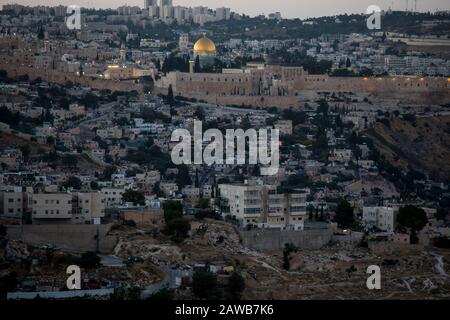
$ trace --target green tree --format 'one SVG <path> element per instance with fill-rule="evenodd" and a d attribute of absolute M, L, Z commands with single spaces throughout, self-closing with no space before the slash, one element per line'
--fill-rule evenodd
<path fill-rule="evenodd" d="M 347 58 L 346 63 L 346 68 L 350 68 L 351 66 L 351 62 L 349 58 Z"/>
<path fill-rule="evenodd" d="M 137 191 L 129 189 L 122 194 L 122 200 L 125 202 L 131 202 L 136 205 L 144 205 L 145 203 L 145 196 L 143 192 L 141 191 Z"/>
<path fill-rule="evenodd" d="M 0 226 L 0 238 L 2 238 L 6 237 L 7 233 L 7 231 L 6 227 L 2 224 Z"/>
<path fill-rule="evenodd" d="M 323 206 L 321 206 L 320 214 L 319 219 L 321 221 L 325 221 L 324 210 Z"/>
<path fill-rule="evenodd" d="M 158 182 L 160 181 L 156 182 L 153 188 L 152 193 L 156 195 L 158 197 L 164 197 L 164 193 L 162 189 L 160 187 L 160 182 Z"/>
<path fill-rule="evenodd" d="M 6 300 L 7 294 L 9 292 L 11 292 L 15 290 L 18 282 L 16 272 L 12 272 L 8 274 L 1 277 L 0 278 L 0 300 Z"/>
<path fill-rule="evenodd" d="M 186 186 L 186 185 L 190 185 L 192 183 L 191 180 L 189 173 L 188 167 L 184 164 L 178 166 L 178 173 L 176 177 L 176 182 L 180 190 Z"/>
<path fill-rule="evenodd" d="M 239 273 L 235 272 L 230 276 L 228 283 L 227 290 L 231 297 L 235 300 L 240 300 L 243 290 L 244 292 L 245 286 L 245 280 Z"/>
<path fill-rule="evenodd" d="M 196 59 L 195 60 L 194 69 L 194 73 L 200 73 L 202 71 L 201 68 L 199 56 L 197 55 Z"/>
<path fill-rule="evenodd" d="M 200 121 L 204 121 L 205 119 L 205 113 L 202 107 L 198 106 L 200 107 L 197 107 L 194 113 L 194 114 Z"/>
<path fill-rule="evenodd" d="M 338 227 L 342 228 L 344 229 L 349 228 L 353 225 L 355 221 L 353 212 L 354 210 L 350 203 L 345 200 L 342 200 L 339 204 L 336 210 L 336 214 L 335 218 L 337 223 L 338 223 Z"/>
<path fill-rule="evenodd" d="M 310 206 L 309 204 L 307 208 L 308 212 L 308 217 L 309 221 L 312 221 L 313 220 L 313 216 L 314 206 L 310 204 Z"/>
<path fill-rule="evenodd" d="M 208 209 L 209 207 L 209 199 L 204 198 L 200 198 L 202 199 L 199 199 L 198 204 L 197 202 L 196 208 L 201 209 Z"/>
<path fill-rule="evenodd" d="M 78 178 L 74 176 L 71 176 L 64 182 L 63 187 L 67 189 L 70 188 L 72 188 L 76 190 L 80 190 L 82 186 L 82 181 Z"/>
<path fill-rule="evenodd" d="M 284 248 L 283 251 L 283 268 L 286 270 L 290 270 L 290 266 L 291 254 L 292 252 L 296 252 L 298 250 L 293 243 L 286 243 Z"/>
<path fill-rule="evenodd" d="M 104 169 L 100 178 L 102 179 L 109 180 L 110 180 L 112 175 L 115 174 L 115 173 L 117 169 L 115 166 L 109 166 Z"/>
<path fill-rule="evenodd" d="M 48 145 L 54 145 L 55 141 L 55 138 L 51 136 L 47 137 L 46 141 Z"/>
<path fill-rule="evenodd" d="M 176 219 L 182 218 L 183 214 L 183 210 L 182 203 L 178 201 L 168 201 L 164 202 L 163 207 L 164 212 L 165 222 L 168 223 L 173 220 Z"/>
<path fill-rule="evenodd" d="M 77 168 L 78 163 L 78 159 L 77 157 L 69 156 L 63 156 L 61 159 L 62 164 L 68 168 L 75 169 Z"/>
<path fill-rule="evenodd" d="M 91 181 L 90 186 L 91 189 L 94 190 L 100 190 L 100 187 L 96 181 Z"/>
<path fill-rule="evenodd" d="M 81 255 L 80 264 L 81 267 L 84 268 L 90 269 L 98 267 L 100 264 L 100 257 L 94 252 L 88 251 L 90 252 L 86 252 Z"/>
<path fill-rule="evenodd" d="M 191 228 L 189 221 L 183 218 L 175 218 L 166 223 L 165 227 L 163 231 L 165 234 L 171 236 L 172 241 L 179 243 L 186 239 L 188 237 L 188 233 Z"/>
<path fill-rule="evenodd" d="M 44 33 L 44 29 L 43 31 L 42 25 L 39 29 L 38 34 L 38 38 L 39 40 L 43 40 L 45 36 Z"/>
<path fill-rule="evenodd" d="M 96 95 L 90 92 L 88 93 L 87 93 L 81 101 L 81 104 L 85 105 L 88 108 L 96 109 L 98 107 L 99 101 L 99 97 Z"/>
<path fill-rule="evenodd" d="M 22 153 L 23 157 L 25 161 L 28 161 L 29 157 L 29 156 L 31 152 L 30 146 L 27 144 L 22 146 L 21 145 L 20 149 Z"/>
<path fill-rule="evenodd" d="M 199 298 L 212 300 L 217 298 L 219 295 L 217 280 L 216 276 L 210 272 L 204 271 L 196 271 L 193 276 L 193 281 L 192 285 L 194 294 Z"/>
<path fill-rule="evenodd" d="M 147 299 L 150 300 L 172 300 L 174 299 L 174 295 L 172 291 L 166 288 L 164 288 L 153 294 Z"/>
<path fill-rule="evenodd" d="M 175 103 L 173 91 L 172 84 L 170 84 L 168 90 L 167 99 L 167 103 L 171 106 L 173 106 Z"/>
<path fill-rule="evenodd" d="M 418 243 L 417 232 L 422 230 L 424 226 L 428 223 L 428 219 L 425 211 L 417 206 L 407 205 L 399 208 L 399 212 L 397 216 L 397 227 L 400 231 L 405 232 L 403 231 L 410 230 L 410 235 L 411 243 Z"/>

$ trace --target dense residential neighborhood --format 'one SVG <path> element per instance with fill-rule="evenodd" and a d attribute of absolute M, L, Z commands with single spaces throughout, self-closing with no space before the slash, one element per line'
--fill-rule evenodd
<path fill-rule="evenodd" d="M 171 0 L 147 0 L 143 7 L 122 6 L 116 9 L 81 9 L 81 30 L 71 30 L 66 23 L 67 7 L 4 5 L 0 18 L 0 300 L 45 298 L 70 299 L 88 296 L 92 299 L 130 300 L 143 299 L 349 299 L 447 299 L 450 291 L 448 276 L 450 257 L 450 12 L 425 13 L 387 10 L 382 13 L 389 26 L 382 30 L 366 30 L 364 14 L 304 19 L 283 19 L 279 12 L 253 18 L 220 8 L 174 6 Z M 232 140 L 213 163 L 174 163 L 173 154 L 181 142 L 173 137 L 177 129 L 188 133 L 189 156 L 198 144 L 202 155 L 215 141 L 203 136 L 196 140 L 196 124 L 201 122 L 203 131 L 227 136 L 233 130 Z M 267 175 L 267 163 L 247 163 L 253 154 L 252 141 L 258 149 L 267 143 L 261 140 L 261 132 L 279 133 L 277 171 Z M 381 266 L 383 290 L 367 290 L 367 267 Z M 81 266 L 81 287 L 71 291 L 66 285 L 68 265 Z M 234 156 L 242 150 L 243 162 Z"/>

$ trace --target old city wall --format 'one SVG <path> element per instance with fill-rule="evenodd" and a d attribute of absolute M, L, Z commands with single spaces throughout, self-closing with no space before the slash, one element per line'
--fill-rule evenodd
<path fill-rule="evenodd" d="M 247 95 L 253 93 L 253 86 L 251 74 L 212 74 L 205 73 L 199 74 L 181 73 L 177 72 L 171 79 L 175 95 L 182 95 L 189 92 L 196 93 L 202 93 L 205 95 Z"/>
<path fill-rule="evenodd" d="M 242 240 L 244 246 L 256 250 L 269 250 L 267 251 L 276 250 L 282 250 L 285 244 L 291 243 L 301 249 L 313 249 L 311 250 L 319 249 L 326 245 L 332 241 L 333 231 L 329 229 L 294 231 L 268 230 L 254 229 L 256 230 L 244 231 L 240 232 Z"/>
<path fill-rule="evenodd" d="M 139 93 L 143 93 L 143 87 L 138 83 L 136 83 L 132 80 L 122 81 L 118 81 L 95 79 L 88 77 L 81 77 L 71 73 L 63 73 L 58 71 L 45 69 L 45 70 L 36 68 L 0 63 L 0 69 L 5 70 L 8 74 L 9 77 L 15 77 L 27 75 L 31 81 L 38 78 L 51 83 L 55 83 L 63 85 L 70 81 L 71 82 L 78 85 L 89 87 L 99 90 L 104 90 L 129 92 L 135 90 Z"/>
<path fill-rule="evenodd" d="M 258 94 L 258 81 L 262 73 L 261 69 L 253 73 L 221 74 L 207 74 L 171 73 L 166 77 L 162 78 L 155 88 L 157 93 L 167 94 L 167 89 L 171 83 L 175 95 L 201 100 L 215 104 L 246 105 L 257 107 L 291 107 L 301 106 L 299 97 L 309 93 L 320 92 L 351 92 L 357 94 L 365 93 L 377 97 L 399 99 L 407 102 L 428 103 L 450 103 L 450 82 L 447 78 L 419 77 L 381 77 L 377 78 L 371 77 L 330 77 L 326 75 L 301 75 L 299 70 L 283 70 L 283 77 L 290 96 L 268 95 L 262 96 Z"/>
<path fill-rule="evenodd" d="M 371 77 L 366 78 L 362 77 L 330 77 L 326 75 L 310 75 L 301 77 L 295 79 L 293 85 L 294 91 L 300 94 L 307 91 L 349 92 L 358 93 L 370 93 L 376 96 L 387 98 L 402 99 L 407 101 L 439 103 L 450 103 L 450 82 L 447 78 L 431 77 L 398 77 L 394 76 L 377 78 Z"/>
<path fill-rule="evenodd" d="M 174 95 L 214 104 L 260 107 L 264 108 L 275 107 L 283 108 L 296 107 L 301 105 L 298 96 L 267 96 L 254 95 L 257 86 L 255 82 L 255 78 L 248 74 L 241 73 L 237 74 L 195 74 L 174 72 L 169 74 L 161 79 L 155 87 L 155 94 L 167 94 L 168 87 L 172 85 Z"/>
<path fill-rule="evenodd" d="M 8 235 L 10 239 L 23 241 L 29 245 L 44 245 L 49 243 L 66 250 L 79 252 L 92 251 L 96 251 L 97 245 L 96 237 L 98 228 L 99 240 L 99 249 L 101 253 L 110 253 L 113 249 L 117 242 L 117 238 L 107 234 L 111 227 L 111 224 L 105 225 L 30 225 L 8 226 Z"/>

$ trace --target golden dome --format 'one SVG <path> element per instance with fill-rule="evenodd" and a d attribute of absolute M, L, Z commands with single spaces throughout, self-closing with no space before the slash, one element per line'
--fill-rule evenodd
<path fill-rule="evenodd" d="M 199 54 L 216 54 L 216 47 L 213 41 L 212 41 L 203 34 L 201 38 L 195 43 L 194 48 L 194 53 Z"/>

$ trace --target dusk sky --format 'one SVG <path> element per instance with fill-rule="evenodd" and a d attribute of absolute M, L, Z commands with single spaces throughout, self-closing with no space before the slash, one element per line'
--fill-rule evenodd
<path fill-rule="evenodd" d="M 291 18 L 298 17 L 302 18 L 309 17 L 331 15 L 342 13 L 360 13 L 364 12 L 368 6 L 374 4 L 379 6 L 383 9 L 387 9 L 393 5 L 393 8 L 397 10 L 406 8 L 406 3 L 409 2 L 409 8 L 414 7 L 414 0 L 325 0 L 316 1 L 308 0 L 202 0 L 174 0 L 174 5 L 193 6 L 201 5 L 213 8 L 225 6 L 230 8 L 235 12 L 248 14 L 252 16 L 262 13 L 266 14 L 278 11 L 282 13 L 283 17 Z M 39 1 L 33 0 L 0 0 L 1 5 L 6 4 L 17 3 L 27 5 L 50 5 L 52 6 L 60 4 L 67 5 L 74 4 L 86 7 L 100 7 L 104 8 L 109 7 L 115 8 L 122 5 L 135 5 L 143 7 L 144 0 L 94 0 L 43 0 Z M 417 0 L 417 7 L 418 11 L 450 10 L 450 0 Z"/>

